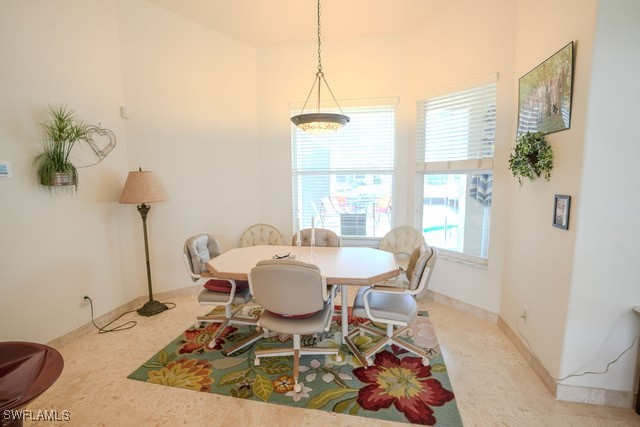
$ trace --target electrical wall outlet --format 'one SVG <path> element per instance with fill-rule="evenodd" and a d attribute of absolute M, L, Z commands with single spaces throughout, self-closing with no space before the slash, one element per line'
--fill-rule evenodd
<path fill-rule="evenodd" d="M 81 306 L 84 306 L 89 305 L 90 301 L 89 299 L 89 295 L 87 294 L 82 294 L 81 297 Z"/>
<path fill-rule="evenodd" d="M 529 308 L 526 306 L 523 307 L 523 312 L 522 316 L 526 322 L 529 312 Z"/>

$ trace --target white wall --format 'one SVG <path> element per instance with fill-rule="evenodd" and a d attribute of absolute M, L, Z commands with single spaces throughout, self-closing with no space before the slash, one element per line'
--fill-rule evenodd
<path fill-rule="evenodd" d="M 411 95 L 415 101 L 417 96 L 441 91 L 446 88 L 462 85 L 489 75 L 499 73 L 497 96 L 496 138 L 494 170 L 494 185 L 491 214 L 489 265 L 485 267 L 472 266 L 443 258 L 439 259 L 430 284 L 432 290 L 495 313 L 499 311 L 502 274 L 506 252 L 505 244 L 508 172 L 506 165 L 510 143 L 510 132 L 512 120 L 510 105 L 514 96 L 513 85 L 513 67 L 515 51 L 515 38 L 516 8 L 514 2 L 503 0 L 482 1 L 466 0 L 439 4 L 438 11 L 416 33 L 411 40 Z M 411 159 L 415 162 L 415 133 L 411 133 Z M 415 130 L 415 103 L 411 114 L 413 119 L 411 129 Z M 419 226 L 421 219 L 415 218 L 413 224 Z"/>
<path fill-rule="evenodd" d="M 115 3 L 108 1 L 68 0 L 60 3 L 26 0 L 5 0 L 0 3 L 0 83 L 1 87 L 0 120 L 0 160 L 11 161 L 13 178 L 0 179 L 2 206 L 0 226 L 0 340 L 27 340 L 46 342 L 90 321 L 89 307 L 80 307 L 81 294 L 87 293 L 93 298 L 97 314 L 101 314 L 142 294 L 144 287 L 131 286 L 125 279 L 133 274 L 127 263 L 131 256 L 131 216 L 116 203 L 128 168 L 126 160 L 127 139 L 123 120 L 119 116 L 119 107 L 122 103 L 122 83 Z M 80 184 L 77 193 L 48 192 L 37 185 L 32 158 L 41 151 L 41 130 L 38 124 L 47 119 L 46 108 L 49 103 L 66 105 L 77 110 L 78 117 L 113 130 L 119 143 L 103 162 L 79 171 Z"/>
<path fill-rule="evenodd" d="M 94 301 L 96 317 L 147 293 L 141 219 L 134 206 L 117 204 L 128 170 L 153 170 L 168 192 L 168 201 L 153 206 L 148 220 L 153 283 L 155 292 L 192 285 L 182 265 L 181 250 L 187 236 L 206 231 L 220 237 L 225 248 L 237 247 L 243 229 L 262 220 L 257 153 L 257 86 L 255 49 L 195 24 L 141 0 L 111 1 L 64 0 L 55 2 L 8 0 L 0 2 L 0 78 L 3 102 L 0 106 L 0 160 L 11 161 L 13 178 L 0 180 L 3 211 L 0 232 L 3 244 L 0 254 L 0 340 L 27 340 L 46 342 L 90 321 L 89 307 L 80 307 L 80 296 L 87 292 Z M 48 103 L 67 103 L 84 119 L 115 131 L 119 144 L 102 163 L 80 170 L 80 185 L 77 194 L 50 194 L 37 186 L 32 159 L 40 150 L 40 128 Z M 131 118 L 125 121 L 119 115 L 122 104 L 129 107 Z"/>
<path fill-rule="evenodd" d="M 516 322 L 526 305 L 529 310 L 527 323 L 521 322 L 521 329 L 549 373 L 557 379 L 564 337 L 564 325 L 566 318 L 573 268 L 572 264 L 577 225 L 580 221 L 580 210 L 573 206 L 569 230 L 565 231 L 552 226 L 552 212 L 554 193 L 574 196 L 574 203 L 579 195 L 584 141 L 591 52 L 596 1 L 570 0 L 520 0 L 518 4 L 514 90 L 512 109 L 514 113 L 511 138 L 515 140 L 518 79 L 572 40 L 576 42 L 575 51 L 571 122 L 571 129 L 545 136 L 554 151 L 554 168 L 549 182 L 542 179 L 524 183 L 520 188 L 515 178 L 509 177 L 510 204 L 508 240 L 500 315 L 513 331 L 517 329 Z"/>
<path fill-rule="evenodd" d="M 640 85 L 640 57 L 637 50 L 640 45 L 640 4 L 634 0 L 619 0 L 599 2 L 591 71 L 589 102 L 587 113 L 583 170 L 581 175 L 582 187 L 579 196 L 574 202 L 575 209 L 581 216 L 575 228 L 577 234 L 573 261 L 574 273 L 572 277 L 560 376 L 564 377 L 576 371 L 600 371 L 632 344 L 640 328 L 640 316 L 631 311 L 633 305 L 640 305 L 640 273 L 637 260 L 640 229 L 637 224 L 640 205 L 635 184 L 637 180 L 637 161 L 640 157 L 637 131 Z M 637 382 L 635 373 L 637 345 L 626 354 L 603 375 L 590 375 L 568 379 L 565 384 L 629 391 L 633 391 Z"/>
<path fill-rule="evenodd" d="M 193 284 L 186 274 L 181 257 L 183 242 L 191 235 L 210 232 L 220 238 L 224 250 L 239 246 L 239 238 L 246 227 L 263 220 L 259 177 L 256 173 L 258 166 L 256 53 L 255 49 L 144 1 L 118 0 L 118 21 L 121 40 L 124 99 L 132 117 L 126 121 L 129 142 L 129 167 L 135 171 L 139 166 L 154 173 L 166 189 L 168 201 L 153 205 L 148 220 L 152 277 L 155 291 L 169 290 Z M 140 216 L 134 206 L 127 206 L 133 221 L 132 233 L 136 245 L 133 261 L 144 265 L 144 254 Z M 147 282 L 143 275 L 139 280 Z"/>

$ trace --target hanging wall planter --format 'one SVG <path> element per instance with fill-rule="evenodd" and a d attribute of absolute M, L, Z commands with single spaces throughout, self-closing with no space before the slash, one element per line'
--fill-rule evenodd
<path fill-rule="evenodd" d="M 528 132 L 518 137 L 516 145 L 509 158 L 509 168 L 514 176 L 518 179 L 520 187 L 522 186 L 524 177 L 531 180 L 542 175 L 546 180 L 550 180 L 550 174 L 553 167 L 553 154 L 552 149 L 541 132 L 532 133 Z"/>
<path fill-rule="evenodd" d="M 77 185 L 77 173 L 74 174 L 73 172 L 69 173 L 63 172 L 53 172 L 51 178 L 50 183 L 44 183 L 41 181 L 41 185 L 57 186 Z"/>
<path fill-rule="evenodd" d="M 87 124 L 76 119 L 74 110 L 70 110 L 65 106 L 49 106 L 49 120 L 41 125 L 44 131 L 43 146 L 43 152 L 34 158 L 34 162 L 37 166 L 37 177 L 40 184 L 50 188 L 68 186 L 78 187 L 78 171 L 69 158 L 71 151 L 77 141 L 87 141 Z"/>

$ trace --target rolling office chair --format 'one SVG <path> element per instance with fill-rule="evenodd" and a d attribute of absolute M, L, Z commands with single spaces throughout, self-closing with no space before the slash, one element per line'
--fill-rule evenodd
<path fill-rule="evenodd" d="M 240 240 L 240 246 L 242 247 L 262 245 L 284 245 L 284 238 L 281 232 L 276 228 L 267 224 L 257 224 L 248 228 L 243 234 Z"/>
<path fill-rule="evenodd" d="M 193 281 L 202 283 L 204 287 L 198 297 L 199 304 L 215 306 L 223 305 L 225 309 L 225 316 L 215 315 L 197 316 L 198 326 L 207 322 L 220 324 L 208 345 L 208 349 L 213 349 L 219 336 L 229 324 L 256 325 L 258 319 L 235 316 L 252 297 L 249 289 L 248 282 L 218 279 L 214 278 L 207 270 L 205 266 L 206 262 L 222 253 L 221 246 L 218 240 L 212 234 L 201 234 L 188 238 L 183 247 L 183 257 L 188 273 Z M 225 349 L 225 354 L 230 354 L 247 346 L 261 338 L 262 334 L 261 329 L 233 346 Z M 238 304 L 236 308 L 232 310 L 232 304 Z"/>
<path fill-rule="evenodd" d="M 258 325 L 265 330 L 264 334 L 265 338 L 269 331 L 293 335 L 293 348 L 272 348 L 255 351 L 255 364 L 259 365 L 261 357 L 294 356 L 294 391 L 298 392 L 302 389 L 298 382 L 299 370 L 299 358 L 303 355 L 335 355 L 338 359 L 339 349 L 308 347 L 301 347 L 301 336 L 313 334 L 329 330 L 333 312 L 333 292 L 327 289 L 326 279 L 322 276 L 319 268 L 315 265 L 289 259 L 272 259 L 258 262 L 249 275 L 250 289 L 256 300 L 264 309 L 258 320 Z"/>
<path fill-rule="evenodd" d="M 415 248 L 411 255 L 407 276 L 409 280 L 407 288 L 395 286 L 376 285 L 360 289 L 354 301 L 353 314 L 355 316 L 368 318 L 373 321 L 386 324 L 386 333 L 368 326 L 361 325 L 350 332 L 346 339 L 348 346 L 363 366 L 371 366 L 373 362 L 370 357 L 388 345 L 394 344 L 421 357 L 424 367 L 429 364 L 427 353 L 422 349 L 401 339 L 400 335 L 409 330 L 409 324 L 418 316 L 418 307 L 414 296 L 419 295 L 426 287 L 437 258 L 437 249 L 424 244 Z M 378 342 L 364 352 L 360 351 L 352 341 L 354 335 L 368 333 L 382 338 Z M 394 325 L 400 328 L 394 329 Z"/>

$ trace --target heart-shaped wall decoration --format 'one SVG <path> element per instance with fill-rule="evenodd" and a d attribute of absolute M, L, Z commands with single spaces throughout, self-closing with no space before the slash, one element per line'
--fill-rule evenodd
<path fill-rule="evenodd" d="M 92 149 L 101 161 L 114 149 L 117 141 L 115 135 L 111 130 L 98 127 L 94 125 L 89 125 L 87 128 L 86 139 Z"/>

